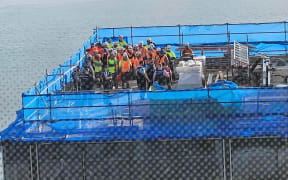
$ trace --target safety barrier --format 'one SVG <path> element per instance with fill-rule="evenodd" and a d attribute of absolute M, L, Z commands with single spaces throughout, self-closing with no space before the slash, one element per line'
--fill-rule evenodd
<path fill-rule="evenodd" d="M 250 135 L 249 133 L 261 135 L 263 133 L 283 135 L 286 133 L 288 110 L 288 88 L 242 88 L 238 89 L 208 89 L 192 90 L 170 91 L 146 92 L 141 91 L 131 92 L 123 92 L 110 95 L 90 92 L 74 93 L 57 93 L 45 95 L 37 95 L 39 98 L 30 104 L 35 95 L 27 95 L 23 96 L 23 118 L 24 123 L 53 123 L 62 121 L 62 122 L 74 124 L 77 128 L 80 122 L 83 127 L 98 126 L 106 127 L 112 121 L 122 120 L 126 122 L 131 126 L 140 120 L 144 123 L 149 122 L 151 128 L 161 129 L 164 134 L 174 135 L 170 132 L 173 128 L 182 128 L 191 131 L 191 127 L 195 129 L 190 135 L 193 136 L 198 133 L 204 136 L 213 134 L 219 136 L 233 136 L 238 133 L 242 135 Z M 74 130 L 72 125 L 70 131 Z M 201 131 L 196 129 L 202 127 Z M 55 128 L 59 128 L 56 124 Z"/>
<path fill-rule="evenodd" d="M 98 28 L 94 29 L 94 34 L 97 34 L 98 39 L 104 42 L 107 38 L 116 39 L 120 35 L 124 36 L 129 44 L 136 44 L 142 40 L 146 40 L 146 38 L 151 37 L 153 42 L 155 42 L 159 47 L 163 47 L 169 44 L 172 45 L 172 49 L 174 50 L 178 47 L 188 42 L 193 46 L 227 46 L 231 45 L 235 41 L 255 47 L 255 49 L 250 49 L 250 55 L 262 54 L 279 55 L 287 55 L 287 22 L 262 23 L 231 24 L 228 23 L 224 24 L 200 25 L 188 25 L 166 26 L 135 27 L 109 28 Z M 228 52 L 225 50 L 204 51 L 206 56 L 220 56 Z M 201 50 L 196 50 L 193 52 L 197 55 L 201 55 Z M 179 57 L 179 51 L 176 51 L 176 52 Z"/>

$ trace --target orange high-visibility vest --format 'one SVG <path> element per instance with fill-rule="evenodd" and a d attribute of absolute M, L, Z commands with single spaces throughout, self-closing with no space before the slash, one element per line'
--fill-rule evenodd
<path fill-rule="evenodd" d="M 123 59 L 121 62 L 121 72 L 124 73 L 131 71 L 130 70 L 130 64 L 129 60 L 124 61 Z"/>
<path fill-rule="evenodd" d="M 162 56 L 159 63 L 162 63 L 160 64 L 165 63 L 166 63 L 165 59 L 169 59 L 168 58 L 165 54 L 164 56 Z"/>
<path fill-rule="evenodd" d="M 136 70 L 139 65 L 139 61 L 140 62 L 137 58 L 132 58 L 131 63 L 132 61 L 133 67 L 135 70 Z"/>

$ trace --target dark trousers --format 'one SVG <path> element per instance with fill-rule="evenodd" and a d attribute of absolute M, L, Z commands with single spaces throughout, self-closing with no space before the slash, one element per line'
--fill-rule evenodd
<path fill-rule="evenodd" d="M 118 89 L 118 82 L 117 77 L 117 73 L 112 73 L 112 89 L 114 85 L 115 89 Z"/>
<path fill-rule="evenodd" d="M 121 73 L 122 88 L 124 89 L 124 86 L 126 82 L 126 88 L 130 88 L 129 81 L 128 83 L 130 73 L 128 72 L 124 73 Z"/>

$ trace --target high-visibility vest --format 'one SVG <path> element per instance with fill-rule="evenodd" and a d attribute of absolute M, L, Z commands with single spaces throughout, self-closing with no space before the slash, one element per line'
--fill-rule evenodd
<path fill-rule="evenodd" d="M 94 56 L 94 51 L 98 49 L 95 47 L 91 48 L 93 47 L 90 47 L 88 52 L 89 52 L 90 55 Z"/>
<path fill-rule="evenodd" d="M 165 59 L 168 57 L 165 55 L 163 56 L 162 56 L 159 63 L 163 64 L 161 63 L 165 62 L 166 64 Z"/>
<path fill-rule="evenodd" d="M 95 61 L 94 62 L 94 71 L 97 72 L 101 72 L 102 70 L 102 66 L 103 64 L 101 60 L 97 60 Z"/>
<path fill-rule="evenodd" d="M 176 58 L 176 56 L 174 52 L 172 51 L 168 52 L 165 53 L 171 57 L 169 58 Z"/>
<path fill-rule="evenodd" d="M 135 70 L 136 70 L 139 65 L 139 60 L 136 58 L 132 58 L 131 63 L 132 61 L 133 67 Z"/>
<path fill-rule="evenodd" d="M 116 71 L 116 66 L 117 60 L 115 59 L 109 59 L 108 62 L 109 68 L 108 69 L 110 73 L 115 73 Z"/>
<path fill-rule="evenodd" d="M 121 66 L 121 72 L 124 73 L 131 71 L 130 70 L 130 61 L 128 60 L 124 61 L 126 60 L 124 60 L 120 62 Z"/>
<path fill-rule="evenodd" d="M 126 42 L 122 40 L 121 43 L 119 40 L 118 42 L 118 46 L 122 46 L 122 47 L 128 44 Z"/>
<path fill-rule="evenodd" d="M 113 44 L 111 43 L 106 42 L 108 43 L 108 48 L 112 48 L 113 46 Z"/>

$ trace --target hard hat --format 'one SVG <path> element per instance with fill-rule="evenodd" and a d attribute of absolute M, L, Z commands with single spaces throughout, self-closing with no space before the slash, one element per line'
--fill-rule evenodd
<path fill-rule="evenodd" d="M 129 58 L 127 53 L 125 53 L 127 52 L 123 53 L 123 58 L 127 58 L 128 59 Z"/>
<path fill-rule="evenodd" d="M 171 45 L 168 45 L 167 48 L 168 49 L 170 50 L 171 49 Z"/>
<path fill-rule="evenodd" d="M 151 38 L 147 38 L 147 41 L 151 41 Z"/>
<path fill-rule="evenodd" d="M 141 56 L 141 52 L 137 51 L 139 52 L 136 52 L 136 56 Z"/>
<path fill-rule="evenodd" d="M 133 49 L 132 46 L 128 46 L 128 49 Z"/>
<path fill-rule="evenodd" d="M 159 52 L 161 51 L 161 48 L 157 48 L 156 51 Z"/>
<path fill-rule="evenodd" d="M 188 42 L 184 44 L 186 45 L 184 46 L 189 47 L 189 43 Z"/>
<path fill-rule="evenodd" d="M 143 45 L 145 43 L 143 41 L 139 41 L 140 42 L 137 44 L 141 45 L 139 44 Z"/>

